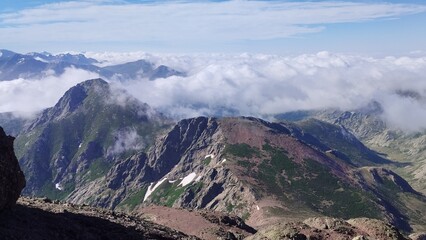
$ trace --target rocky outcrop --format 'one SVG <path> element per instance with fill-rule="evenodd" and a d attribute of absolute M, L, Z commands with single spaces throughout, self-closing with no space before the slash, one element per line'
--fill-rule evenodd
<path fill-rule="evenodd" d="M 255 240 L 260 239 L 264 240 L 271 239 L 295 239 L 299 240 L 314 239 L 334 239 L 338 240 L 345 239 L 349 240 L 374 239 L 403 240 L 409 239 L 401 234 L 396 228 L 380 220 L 363 218 L 351 219 L 347 221 L 342 219 L 330 218 L 325 217 L 321 218 L 317 217 L 318 218 L 309 218 L 302 222 L 287 222 L 274 225 L 265 228 L 261 230 L 256 234 L 246 239 L 251 240 Z"/>
<path fill-rule="evenodd" d="M 422 233 L 414 233 L 409 235 L 410 239 L 415 240 L 426 240 L 426 233 L 424 232 Z"/>
<path fill-rule="evenodd" d="M 2 128 L 0 126 L 0 210 L 13 206 L 20 195 L 21 192 L 25 185 L 25 179 L 23 173 L 20 168 L 16 157 L 14 153 L 13 144 L 14 138 L 6 135 Z"/>

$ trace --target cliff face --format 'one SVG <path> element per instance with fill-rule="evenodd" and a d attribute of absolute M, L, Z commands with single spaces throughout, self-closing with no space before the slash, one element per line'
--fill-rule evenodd
<path fill-rule="evenodd" d="M 14 153 L 13 144 L 14 138 L 5 134 L 4 130 L 0 126 L 0 210 L 7 208 L 15 204 L 17 200 L 20 195 L 21 191 L 25 186 L 25 179 L 23 173 L 20 168 L 16 157 Z"/>

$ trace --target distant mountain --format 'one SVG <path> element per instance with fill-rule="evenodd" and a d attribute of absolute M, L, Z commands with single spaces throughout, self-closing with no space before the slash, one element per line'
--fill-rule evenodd
<path fill-rule="evenodd" d="M 116 79 L 121 80 L 125 80 L 143 78 L 147 78 L 150 80 L 154 80 L 158 78 L 166 78 L 172 76 L 185 76 L 185 74 L 163 65 L 157 67 L 152 63 L 148 62 L 144 60 L 138 60 L 138 61 L 121 64 L 112 66 L 108 66 L 103 68 L 101 74 Z"/>
<path fill-rule="evenodd" d="M 126 93 L 116 90 L 112 90 L 108 83 L 100 79 L 95 79 L 81 83 L 67 91 L 55 106 L 42 112 L 39 117 L 27 126 L 17 138 L 15 143 L 17 155 L 29 182 L 23 193 L 30 195 L 42 195 L 54 198 L 63 198 L 80 186 L 87 182 L 91 182 L 104 174 L 118 159 L 131 153 L 147 148 L 152 142 L 156 132 L 166 125 L 167 120 L 148 106 L 140 102 Z"/>
<path fill-rule="evenodd" d="M 16 55 L 16 53 L 8 50 L 0 49 L 0 61 L 1 61 L 9 59 L 15 55 Z"/>
<path fill-rule="evenodd" d="M 0 60 L 0 81 L 14 80 L 20 78 L 40 78 L 49 74 L 53 71 L 57 75 L 64 73 L 66 68 L 71 68 L 71 67 L 85 70 L 93 72 L 98 72 L 101 70 L 94 65 L 86 64 L 88 62 L 92 62 L 92 60 L 86 58 L 82 55 L 60 55 L 56 56 L 45 54 L 37 54 L 33 53 L 26 55 L 4 50 L 0 50 L 1 55 Z"/>
<path fill-rule="evenodd" d="M 17 136 L 23 129 L 27 121 L 31 121 L 27 119 L 19 116 L 16 116 L 16 114 L 8 112 L 4 113 L 0 113 L 0 126 L 2 126 L 7 135 Z"/>
<path fill-rule="evenodd" d="M 389 165 L 393 170 L 405 177 L 416 190 L 426 194 L 426 150 L 425 146 L 426 140 L 426 131 L 408 133 L 389 126 L 384 120 L 381 115 L 383 110 L 379 103 L 373 102 L 365 107 L 349 111 L 333 110 L 309 111 L 300 111 L 283 114 L 277 116 L 278 119 L 285 119 L 295 121 L 312 118 L 319 119 L 345 128 L 367 146 L 377 152 L 389 159 L 396 161 L 398 164 Z M 400 91 L 396 94 L 411 98 L 418 98 L 415 92 Z"/>
<path fill-rule="evenodd" d="M 0 65 L 0 80 L 10 80 L 20 78 L 20 77 L 25 78 L 30 78 L 40 74 L 46 70 L 48 64 L 44 62 L 35 59 L 29 56 L 24 55 L 15 53 L 8 51 L 1 50 Z"/>
<path fill-rule="evenodd" d="M 103 77 L 120 81 L 129 80 L 140 78 L 147 78 L 153 80 L 160 78 L 166 78 L 172 76 L 185 76 L 185 74 L 164 65 L 156 66 L 152 63 L 142 60 L 113 66 L 103 67 L 97 66 L 98 61 L 92 58 L 88 58 L 82 54 L 62 54 L 54 55 L 45 52 L 41 53 L 35 53 L 21 54 L 5 50 L 0 50 L 0 81 L 4 81 L 22 78 L 38 79 L 50 74 L 59 75 L 64 73 L 67 68 L 73 68 L 80 69 L 96 73 Z"/>
<path fill-rule="evenodd" d="M 38 53 L 36 52 L 32 52 L 32 53 L 25 54 L 32 57 L 37 60 L 44 62 L 53 63 L 64 62 L 77 65 L 91 65 L 96 63 L 100 63 L 95 59 L 91 58 L 87 58 L 85 55 L 81 54 L 73 54 L 67 53 L 55 55 L 53 55 L 47 52 Z"/>

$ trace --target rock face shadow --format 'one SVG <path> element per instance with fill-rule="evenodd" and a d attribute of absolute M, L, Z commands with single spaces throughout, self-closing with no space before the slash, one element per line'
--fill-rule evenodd
<path fill-rule="evenodd" d="M 73 213 L 65 211 L 62 213 L 55 213 L 42 210 L 21 205 L 16 205 L 14 208 L 3 211 L 0 215 L 0 238 L 7 240 L 47 240 L 51 239 L 66 240 L 74 240 L 78 239 L 93 240 L 114 240 L 121 239 L 125 240 L 142 239 L 176 239 L 175 236 L 166 236 L 160 233 L 152 232 L 144 232 L 131 226 L 125 226 L 100 218 Z"/>

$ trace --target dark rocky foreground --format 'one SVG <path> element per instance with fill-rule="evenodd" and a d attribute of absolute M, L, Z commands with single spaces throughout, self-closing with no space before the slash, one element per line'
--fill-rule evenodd
<path fill-rule="evenodd" d="M 295 239 L 299 240 L 312 239 L 352 240 L 367 240 L 371 239 L 396 240 L 408 240 L 412 239 L 419 240 L 424 238 L 407 238 L 400 233 L 398 229 L 391 225 L 379 220 L 366 218 L 359 218 L 347 220 L 324 217 L 310 218 L 302 222 L 286 222 L 273 225 L 266 227 L 251 237 L 247 238 L 249 240 L 274 239 Z"/>
<path fill-rule="evenodd" d="M 18 198 L 21 192 L 25 185 L 25 180 L 24 175 L 20 168 L 17 160 L 14 153 L 13 144 L 14 138 L 5 134 L 4 130 L 0 126 L 0 211 L 5 208 L 13 206 Z"/>
<path fill-rule="evenodd" d="M 44 240 L 48 239 L 73 240 L 77 239 L 98 240 L 115 240 L 124 239 L 128 240 L 137 239 L 198 239 L 198 238 L 186 235 L 178 231 L 142 219 L 137 217 L 102 209 L 85 206 L 81 206 L 65 203 L 53 202 L 48 199 L 44 199 L 40 198 L 34 199 L 23 197 L 18 200 L 16 206 L 1 213 L 0 216 L 0 239 L 33 240 Z"/>

